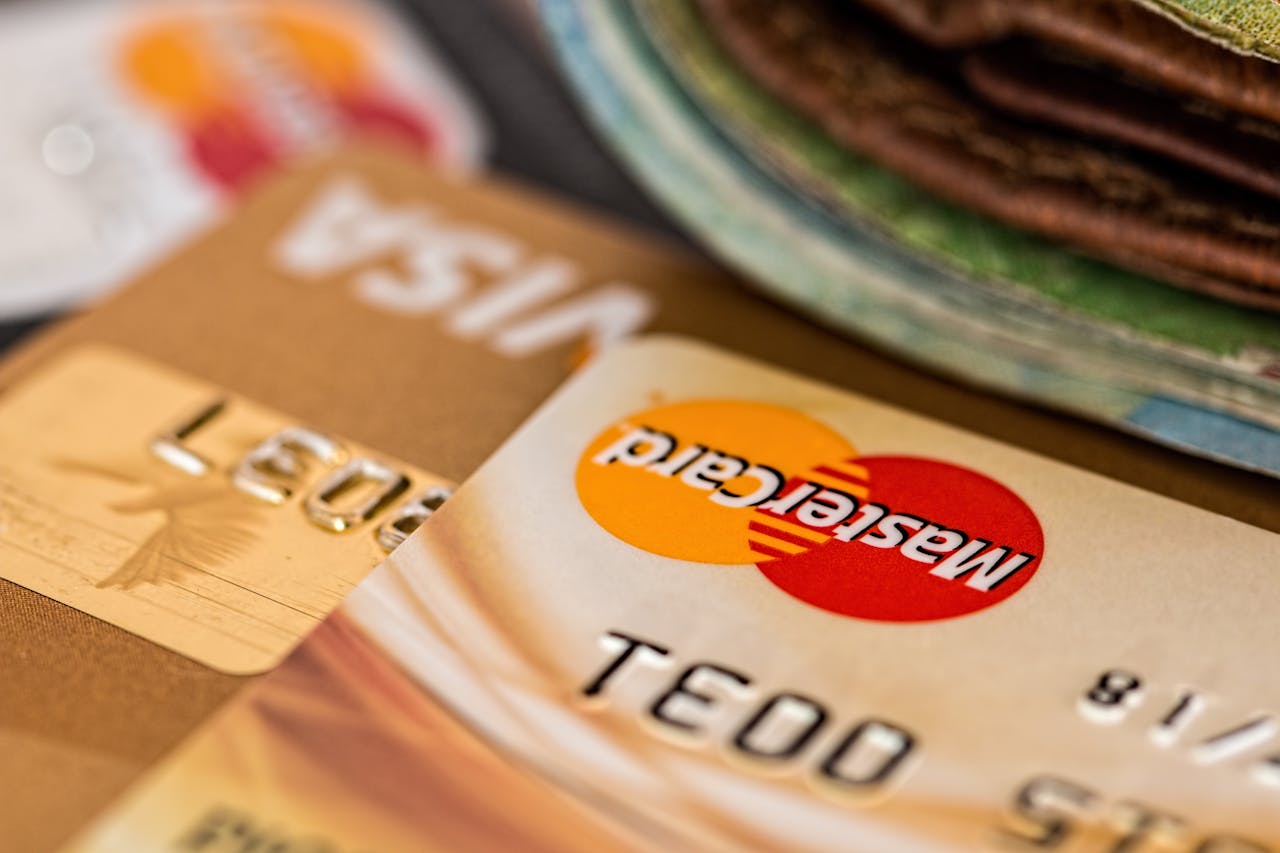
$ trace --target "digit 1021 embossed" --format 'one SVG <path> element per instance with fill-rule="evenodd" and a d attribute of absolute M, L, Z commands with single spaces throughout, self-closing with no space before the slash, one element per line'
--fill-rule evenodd
<path fill-rule="evenodd" d="M 395 502 L 410 490 L 410 478 L 392 465 L 369 457 L 352 457 L 340 441 L 308 427 L 289 426 L 264 438 L 227 471 L 232 485 L 252 498 L 280 507 L 293 497 L 296 489 L 310 485 L 300 502 L 306 518 L 319 528 L 335 533 L 346 533 L 378 517 L 385 519 L 375 532 L 376 541 L 388 553 L 400 544 L 448 498 L 450 491 L 436 485 L 396 506 Z M 216 465 L 188 446 L 187 441 L 219 419 L 230 404 L 226 399 L 217 399 L 150 440 L 148 448 L 160 460 L 194 477 L 208 476 Z M 304 476 L 311 466 L 325 469 L 315 483 L 306 484 Z"/>

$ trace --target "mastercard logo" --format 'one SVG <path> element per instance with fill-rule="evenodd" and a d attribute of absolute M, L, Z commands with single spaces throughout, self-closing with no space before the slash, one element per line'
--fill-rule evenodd
<path fill-rule="evenodd" d="M 417 151 L 432 152 L 437 134 L 424 118 L 385 90 L 368 51 L 380 44 L 379 34 L 366 21 L 339 8 L 316 3 L 227 1 L 190 10 L 181 9 L 149 19 L 126 39 L 119 58 L 122 75 L 135 95 L 164 115 L 185 140 L 188 159 L 207 179 L 227 190 L 239 190 L 289 158 L 352 135 L 398 143 Z"/>
<path fill-rule="evenodd" d="M 945 461 L 907 456 L 862 456 L 846 438 L 806 416 L 782 407 L 748 401 L 693 401 L 652 408 L 608 427 L 584 451 L 576 472 L 576 487 L 584 508 L 601 527 L 631 545 L 662 556 L 708 564 L 752 565 L 781 590 L 813 606 L 850 617 L 887 622 L 923 622 L 958 617 L 988 608 L 1014 595 L 1033 578 L 1043 558 L 1043 532 L 1032 509 L 1010 489 L 983 474 Z"/>

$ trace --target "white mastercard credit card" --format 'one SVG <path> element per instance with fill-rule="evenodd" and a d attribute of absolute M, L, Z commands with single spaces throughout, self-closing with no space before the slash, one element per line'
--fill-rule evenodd
<path fill-rule="evenodd" d="M 436 513 L 347 598 L 321 636 L 388 664 L 407 684 L 396 707 L 439 701 L 492 747 L 584 805 L 582 822 L 625 847 L 877 851 L 1163 851 L 1251 853 L 1280 850 L 1280 679 L 1269 657 L 1280 600 L 1278 536 L 689 341 L 653 337 L 612 350 L 577 375 Z M 198 831 L 211 838 L 232 830 L 218 806 L 294 817 L 293 832 L 323 836 L 340 849 L 365 841 L 359 826 L 406 824 L 390 811 L 352 816 L 360 791 L 396 767 L 360 768 L 359 738 L 339 715 L 300 714 L 299 706 L 324 707 L 324 685 L 273 706 L 269 699 L 315 666 L 322 641 L 316 638 L 265 680 L 255 710 L 246 702 L 182 750 L 103 822 L 83 850 Z M 280 784 L 300 756 L 251 733 L 296 717 L 289 736 L 328 745 L 306 753 L 304 780 L 326 779 L 311 792 Z M 343 679 L 343 706 L 375 707 L 381 677 L 364 664 Z M 386 836 L 389 851 L 432 837 L 429 826 Z M 430 765 L 430 749 L 388 751 L 405 765 Z M 228 757 L 254 744 L 256 776 Z"/>
<path fill-rule="evenodd" d="M 246 189 L 289 162 L 354 138 L 398 145 L 436 163 L 463 168 L 479 163 L 483 149 L 483 126 L 465 94 L 406 21 L 376 0 L 25 0 L 0 5 L 0 196 L 0 320 L 51 311 L 87 299 L 120 282 L 225 210 Z"/>

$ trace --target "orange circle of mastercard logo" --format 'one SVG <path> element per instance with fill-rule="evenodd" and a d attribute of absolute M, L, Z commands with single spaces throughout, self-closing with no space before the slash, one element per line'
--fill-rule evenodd
<path fill-rule="evenodd" d="M 653 408 L 613 425 L 594 440 L 582 455 L 576 473 L 577 490 L 585 510 L 608 532 L 631 545 L 663 556 L 700 563 L 755 566 L 770 582 L 797 599 L 831 612 L 876 621 L 913 622 L 951 618 L 982 610 L 1012 596 L 1034 576 L 1043 555 L 1043 533 L 1034 512 L 1013 491 L 985 475 L 948 462 L 904 456 L 860 456 L 846 438 L 806 416 L 782 407 L 743 401 L 692 401 Z"/>

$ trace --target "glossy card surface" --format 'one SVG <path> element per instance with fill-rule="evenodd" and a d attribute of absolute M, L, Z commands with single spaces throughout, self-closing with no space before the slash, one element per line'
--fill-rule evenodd
<path fill-rule="evenodd" d="M 321 837 L 337 849 L 363 849 L 365 828 L 393 829 L 373 849 L 410 850 L 433 834 L 366 802 L 354 793 L 383 774 L 431 768 L 431 756 L 410 754 L 359 772 L 341 727 L 316 711 L 347 695 L 372 703 L 385 680 L 356 673 L 280 704 L 286 689 L 322 655 L 363 654 L 386 663 L 409 708 L 436 698 L 494 747 L 592 809 L 620 846 L 819 850 L 1189 850 L 1241 853 L 1276 849 L 1280 712 L 1257 650 L 1273 633 L 1275 535 L 692 342 L 659 336 L 615 349 L 569 383 L 344 602 L 323 633 L 182 749 L 108 815 L 77 849 L 155 848 L 198 828 L 216 838 L 282 818 L 290 836 Z M 279 727 L 261 767 L 237 770 L 223 756 L 249 744 L 267 720 Z M 316 782 L 289 788 L 279 778 L 302 765 Z M 283 747 L 298 738 L 329 744 L 305 755 Z"/>

